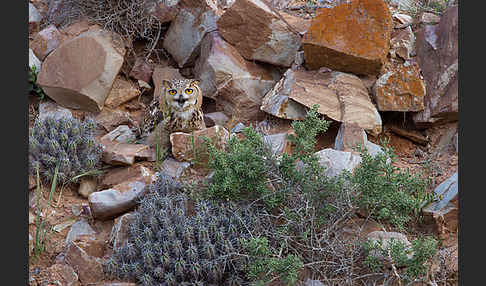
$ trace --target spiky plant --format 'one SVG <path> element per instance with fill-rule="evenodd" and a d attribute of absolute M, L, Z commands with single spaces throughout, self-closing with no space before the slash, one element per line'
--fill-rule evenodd
<path fill-rule="evenodd" d="M 247 211 L 241 211 L 231 204 L 217 207 L 212 201 L 200 201 L 194 203 L 194 214 L 189 212 L 187 195 L 169 191 L 176 189 L 175 182 L 167 177 L 160 175 L 158 180 L 152 185 L 147 195 L 142 198 L 129 228 L 129 236 L 127 244 L 115 249 L 114 254 L 106 264 L 106 272 L 117 278 L 128 279 L 134 279 L 143 285 L 193 285 L 197 281 L 196 285 L 220 285 L 228 279 L 232 281 L 232 285 L 242 285 L 245 280 L 244 267 L 247 259 L 239 253 L 243 249 L 239 239 L 249 237 L 251 230 L 258 225 L 256 218 Z"/>
<path fill-rule="evenodd" d="M 96 169 L 101 157 L 102 148 L 95 140 L 93 134 L 96 123 L 93 119 L 87 119 L 82 122 L 74 118 L 65 118 L 57 119 L 51 116 L 41 119 L 36 119 L 29 135 L 29 171 L 34 174 L 38 165 L 41 177 L 48 182 L 53 181 L 55 167 L 59 162 L 59 171 L 57 179 L 60 183 L 74 182 L 76 176 L 94 171 Z"/>

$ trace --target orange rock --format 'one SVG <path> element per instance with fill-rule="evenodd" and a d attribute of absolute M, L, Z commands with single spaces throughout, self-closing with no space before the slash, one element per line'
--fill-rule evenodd
<path fill-rule="evenodd" d="M 383 0 L 353 0 L 330 8 L 322 8 L 318 10 L 318 14 L 312 21 L 308 31 L 304 36 L 302 43 L 305 55 L 306 66 L 310 69 L 317 69 L 325 67 L 340 71 L 358 74 L 378 74 L 386 60 L 389 46 L 391 31 L 393 24 L 391 14 L 387 5 Z"/>
<path fill-rule="evenodd" d="M 374 98 L 377 105 L 378 110 L 383 111 L 420 111 L 424 109 L 424 99 L 426 90 L 424 81 L 420 77 L 420 70 L 417 64 L 413 64 L 410 62 L 405 62 L 405 64 L 394 63 L 386 73 L 382 74 L 373 87 Z"/>

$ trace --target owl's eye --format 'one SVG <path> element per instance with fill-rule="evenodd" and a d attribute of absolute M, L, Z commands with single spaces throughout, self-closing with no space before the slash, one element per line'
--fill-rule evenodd
<path fill-rule="evenodd" d="M 174 89 L 172 89 L 167 92 L 171 95 L 174 95 L 178 92 Z"/>
<path fill-rule="evenodd" d="M 189 88 L 187 89 L 185 89 L 185 91 L 187 94 L 191 94 L 193 91 L 193 89 Z"/>

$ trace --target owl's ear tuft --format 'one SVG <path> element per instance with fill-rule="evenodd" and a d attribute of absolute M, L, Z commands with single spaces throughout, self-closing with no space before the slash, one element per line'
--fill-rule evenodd
<path fill-rule="evenodd" d="M 200 80 L 198 79 L 193 79 L 191 83 L 191 85 L 199 85 L 200 84 Z"/>

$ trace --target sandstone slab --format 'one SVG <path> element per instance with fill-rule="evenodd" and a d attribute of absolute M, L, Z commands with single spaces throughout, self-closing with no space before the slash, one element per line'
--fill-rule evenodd
<path fill-rule="evenodd" d="M 155 151 L 147 145 L 143 144 L 139 144 L 123 143 L 106 140 L 102 140 L 101 142 L 103 150 L 102 153 L 102 158 L 101 158 L 104 163 L 116 166 L 122 165 L 123 166 L 133 165 L 136 159 L 155 161 Z"/>
<path fill-rule="evenodd" d="M 50 274 L 49 280 L 52 281 L 56 281 L 61 284 L 57 284 L 60 285 L 70 286 L 79 285 L 78 276 L 72 267 L 64 263 L 56 263 L 54 264 L 48 268 L 46 272 Z"/>
<path fill-rule="evenodd" d="M 104 273 L 101 258 L 90 256 L 75 240 L 68 245 L 65 253 L 64 258 L 67 264 L 73 268 L 76 272 L 82 284 L 85 285 L 102 280 L 104 277 Z"/>
<path fill-rule="evenodd" d="M 106 220 L 111 219 L 131 210 L 138 204 L 138 200 L 146 193 L 150 184 L 154 181 L 155 177 L 150 169 L 144 167 L 144 173 L 142 178 L 137 178 L 125 181 L 114 186 L 108 189 L 92 193 L 88 198 L 88 201 L 94 218 L 101 220 Z"/>
<path fill-rule="evenodd" d="M 135 181 L 139 180 L 143 181 L 147 174 L 151 172 L 148 168 L 141 163 L 137 163 L 133 165 L 128 167 L 119 167 L 108 170 L 100 184 L 100 188 L 104 189 L 113 187 L 122 182 L 127 181 Z"/>
<path fill-rule="evenodd" d="M 288 24 L 296 31 L 302 36 L 307 32 L 310 26 L 311 20 L 296 16 L 293 15 L 282 11 L 279 11 L 279 13 Z"/>
<path fill-rule="evenodd" d="M 129 143 L 136 139 L 136 137 L 134 133 L 130 128 L 128 125 L 119 125 L 117 128 L 111 131 L 99 139 L 102 141 L 106 140 L 111 141 L 123 143 Z"/>
<path fill-rule="evenodd" d="M 315 104 L 319 105 L 318 112 L 338 122 L 344 122 L 357 125 L 374 135 L 378 135 L 382 130 L 382 122 L 379 114 L 368 95 L 368 91 L 362 82 L 357 76 L 350 74 L 338 72 L 294 71 L 288 70 L 280 81 L 274 88 L 265 95 L 261 108 L 264 111 L 280 118 L 302 120 L 305 116 L 306 110 L 302 106 L 310 108 Z"/>
<path fill-rule="evenodd" d="M 428 12 L 424 12 L 420 17 L 420 22 L 427 25 L 432 25 L 436 24 L 440 22 L 440 16 Z"/>
<path fill-rule="evenodd" d="M 96 235 L 96 231 L 94 230 L 86 219 L 81 219 L 73 224 L 70 229 L 66 237 L 65 241 L 65 245 L 67 245 L 78 238 L 83 235 Z"/>
<path fill-rule="evenodd" d="M 388 6 L 383 0 L 353 0 L 343 2 L 331 8 L 320 8 L 312 21 L 308 31 L 304 36 L 302 43 L 305 54 L 306 67 L 312 70 L 327 67 L 333 70 L 358 74 L 378 74 L 386 60 L 389 48 L 389 43 L 393 22 Z"/>
<path fill-rule="evenodd" d="M 137 86 L 131 82 L 123 79 L 121 77 L 117 77 L 113 83 L 112 87 L 105 101 L 104 105 L 110 108 L 115 108 L 122 104 L 127 102 L 139 96 L 141 93 Z"/>
<path fill-rule="evenodd" d="M 57 48 L 61 42 L 61 34 L 57 28 L 53 25 L 51 25 L 37 33 L 30 45 L 32 49 L 35 54 L 41 61 L 45 59 L 47 55 Z"/>
<path fill-rule="evenodd" d="M 117 218 L 116 217 L 110 236 L 109 242 L 112 246 L 114 250 L 115 249 L 121 247 L 127 243 L 129 236 L 129 231 L 130 223 L 133 221 L 134 217 L 133 213 L 127 213 Z"/>
<path fill-rule="evenodd" d="M 413 120 L 418 127 L 430 127 L 431 125 L 454 121 L 458 121 L 458 71 L 459 67 L 458 58 L 458 7 L 456 5 L 447 9 L 442 16 L 439 25 L 426 25 L 419 30 L 417 34 L 417 61 L 423 73 L 423 76 L 426 83 L 426 95 L 424 99 L 424 110 L 414 115 Z"/>
<path fill-rule="evenodd" d="M 238 51 L 246 60 L 255 60 L 264 62 L 279 66 L 290 67 L 293 61 L 293 57 L 301 45 L 301 38 L 297 32 L 290 26 L 278 12 L 265 1 L 257 0 L 236 0 L 219 19 L 217 23 L 219 32 L 224 39 L 238 50 Z"/>
<path fill-rule="evenodd" d="M 200 44 L 203 38 L 208 32 L 215 31 L 217 28 L 216 22 L 218 18 L 218 9 L 215 3 L 210 0 L 204 0 L 199 3 L 188 1 L 184 1 L 192 3 L 181 3 L 179 11 L 176 17 L 171 23 L 169 28 L 164 38 L 163 45 L 164 49 L 174 58 L 180 68 L 193 64 L 200 51 Z"/>
<path fill-rule="evenodd" d="M 153 70 L 152 66 L 147 62 L 145 60 L 143 57 L 137 57 L 134 64 L 129 74 L 129 76 L 135 79 L 145 81 L 143 82 L 149 83 L 152 76 Z"/>
<path fill-rule="evenodd" d="M 122 111 L 117 109 L 103 108 L 104 109 L 95 116 L 95 121 L 100 125 L 107 131 L 109 132 L 115 129 L 120 125 L 132 123 L 128 112 Z"/>
<path fill-rule="evenodd" d="M 426 92 L 425 82 L 421 79 L 420 70 L 417 64 L 408 61 L 403 64 L 393 63 L 386 72 L 381 75 L 375 83 L 373 90 L 374 99 L 376 103 L 378 110 L 383 111 L 420 111 L 424 109 L 424 99 Z"/>
<path fill-rule="evenodd" d="M 205 144 L 203 140 L 204 136 L 210 139 L 215 146 L 222 149 L 223 147 L 229 139 L 229 132 L 223 127 L 217 125 L 212 127 L 201 130 L 195 131 L 191 133 L 175 132 L 170 135 L 170 140 L 172 147 L 172 153 L 175 159 L 179 161 L 191 161 L 195 159 L 202 161 L 208 161 Z"/>
<path fill-rule="evenodd" d="M 414 130 L 408 130 L 392 125 L 391 127 L 390 125 L 390 130 L 396 134 L 406 138 L 412 141 L 421 145 L 426 146 L 429 142 L 428 138 L 423 135 L 419 132 Z"/>
<path fill-rule="evenodd" d="M 393 58 L 399 57 L 406 61 L 409 60 L 415 46 L 415 36 L 410 26 L 404 29 L 403 29 L 393 36 L 390 42 L 390 48 L 389 52 Z"/>
<path fill-rule="evenodd" d="M 121 41 L 116 35 L 100 29 L 96 30 L 89 30 L 71 40 L 63 42 L 60 46 L 47 56 L 43 64 L 43 68 L 38 76 L 38 83 L 49 97 L 53 99 L 58 103 L 66 107 L 94 112 L 98 112 L 103 108 L 105 100 L 108 95 L 114 81 L 124 61 L 125 49 Z"/>
<path fill-rule="evenodd" d="M 250 62 L 244 59 L 233 46 L 229 44 L 216 32 L 212 32 L 205 37 L 202 43 L 200 56 L 196 63 L 194 71 L 196 77 L 201 80 L 201 87 L 204 96 L 215 99 L 217 107 L 227 115 L 238 121 L 247 122 L 263 115 L 260 109 L 264 95 L 269 91 L 276 82 L 280 76 L 276 71 L 265 68 L 258 64 Z"/>
<path fill-rule="evenodd" d="M 356 124 L 352 124 L 342 123 L 339 129 L 335 140 L 334 149 L 341 151 L 354 152 L 354 148 L 360 146 L 365 147 L 367 142 L 367 136 L 364 130 Z"/>

